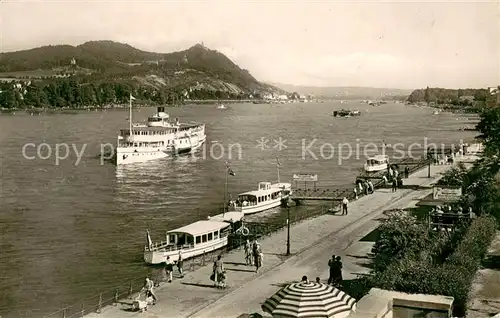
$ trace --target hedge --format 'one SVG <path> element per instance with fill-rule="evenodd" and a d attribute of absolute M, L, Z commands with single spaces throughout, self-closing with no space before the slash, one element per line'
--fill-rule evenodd
<path fill-rule="evenodd" d="M 393 263 L 383 272 L 376 273 L 372 278 L 372 283 L 375 287 L 409 293 L 419 293 L 452 296 L 454 300 L 454 316 L 465 316 L 468 293 L 476 272 L 479 268 L 480 262 L 487 252 L 488 248 L 496 233 L 496 220 L 490 216 L 481 216 L 473 221 L 465 235 L 452 254 L 442 264 L 435 262 L 432 255 L 416 255 L 412 253 Z"/>

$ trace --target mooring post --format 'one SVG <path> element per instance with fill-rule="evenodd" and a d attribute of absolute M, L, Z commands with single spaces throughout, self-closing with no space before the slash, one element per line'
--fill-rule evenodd
<path fill-rule="evenodd" d="M 100 293 L 99 298 L 98 306 L 97 311 L 97 313 L 101 314 L 99 313 L 101 313 L 102 305 L 102 293 Z"/>
<path fill-rule="evenodd" d="M 84 310 L 84 304 L 82 304 L 81 309 L 81 318 L 84 318 L 85 311 Z"/>
<path fill-rule="evenodd" d="M 62 318 L 66 318 L 66 309 L 68 308 L 63 308 L 63 313 Z"/>
<path fill-rule="evenodd" d="M 205 264 L 205 251 L 203 251 L 203 253 L 201 261 L 201 266 L 204 266 Z"/>
<path fill-rule="evenodd" d="M 114 305 L 117 306 L 118 304 L 118 297 L 119 297 L 118 293 L 118 289 L 115 289 L 114 300 Z"/>
<path fill-rule="evenodd" d="M 132 281 L 130 281 L 129 289 L 128 293 L 128 297 L 131 298 L 132 296 L 133 290 Z"/>
<path fill-rule="evenodd" d="M 290 254 L 290 207 L 287 207 L 287 248 L 286 255 L 289 256 Z"/>

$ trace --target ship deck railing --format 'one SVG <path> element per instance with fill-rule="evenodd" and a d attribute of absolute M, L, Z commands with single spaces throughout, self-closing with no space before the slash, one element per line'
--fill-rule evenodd
<path fill-rule="evenodd" d="M 162 242 L 153 243 L 150 247 L 146 246 L 144 251 L 163 251 L 167 252 L 172 251 L 182 250 L 194 248 L 194 244 L 190 244 L 178 245 L 169 243 L 165 241 L 160 241 Z"/>

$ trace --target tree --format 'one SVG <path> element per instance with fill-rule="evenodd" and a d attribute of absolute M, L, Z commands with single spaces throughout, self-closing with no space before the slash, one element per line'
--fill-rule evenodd
<path fill-rule="evenodd" d="M 389 213 L 388 217 L 379 228 L 380 235 L 373 247 L 372 251 L 375 255 L 374 264 L 374 271 L 382 271 L 386 269 L 389 264 L 395 260 L 403 258 L 407 254 L 418 253 L 430 245 L 430 239 L 427 227 L 417 222 L 417 219 L 404 211 L 396 211 Z"/>
<path fill-rule="evenodd" d="M 483 140 L 485 141 L 486 153 L 491 156 L 496 156 L 500 155 L 500 107 L 496 107 L 494 108 L 489 108 L 484 110 L 481 115 L 481 119 L 476 128 L 481 132 Z"/>

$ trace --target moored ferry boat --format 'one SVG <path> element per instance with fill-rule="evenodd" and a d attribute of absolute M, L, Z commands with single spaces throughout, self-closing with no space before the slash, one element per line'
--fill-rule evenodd
<path fill-rule="evenodd" d="M 388 156 L 384 155 L 376 155 L 368 159 L 364 166 L 365 171 L 368 172 L 372 172 L 381 171 L 387 169 L 389 165 L 389 160 Z"/>
<path fill-rule="evenodd" d="M 228 243 L 228 237 L 232 230 L 232 223 L 241 221 L 243 214 L 239 213 L 226 213 L 226 214 L 213 217 L 206 220 L 199 221 L 177 229 L 166 232 L 166 240 L 156 243 L 152 242 L 149 231 L 147 231 L 147 245 L 144 250 L 144 261 L 149 264 L 159 264 L 165 262 L 168 255 L 173 262 L 178 260 L 180 251 L 184 260 L 190 258 L 225 247 Z"/>
<path fill-rule="evenodd" d="M 259 182 L 257 190 L 239 194 L 237 200 L 231 204 L 230 211 L 242 212 L 244 215 L 261 212 L 272 208 L 280 206 L 283 201 L 287 200 L 292 192 L 291 183 L 277 183 L 271 184 L 271 182 Z"/>
<path fill-rule="evenodd" d="M 118 137 L 116 152 L 116 161 L 117 165 L 135 163 L 168 157 L 175 154 L 188 153 L 202 146 L 206 139 L 205 130 L 205 125 L 196 123 L 180 123 L 177 118 L 173 122 L 169 115 L 164 111 L 164 107 L 157 107 L 157 113 L 149 117 L 145 124 L 133 124 L 131 114 L 129 119 L 130 123 L 129 129 L 121 129 L 120 133 Z"/>

